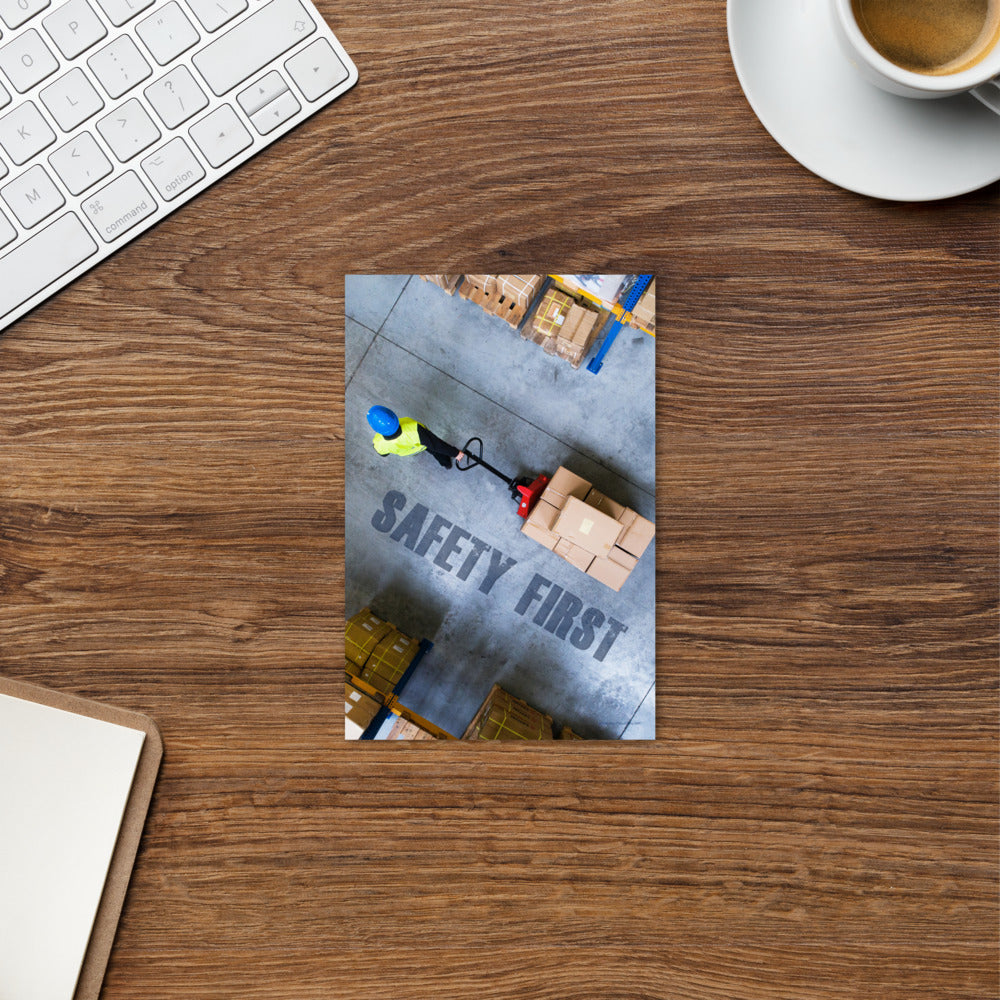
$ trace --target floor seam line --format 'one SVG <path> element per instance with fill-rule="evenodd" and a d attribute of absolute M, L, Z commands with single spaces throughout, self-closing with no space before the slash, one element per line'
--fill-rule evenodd
<path fill-rule="evenodd" d="M 384 340 L 449 378 L 467 390 L 479 396 L 520 420 L 536 430 L 543 433 L 572 451 L 582 455 L 590 461 L 616 478 L 628 483 L 655 503 L 656 498 L 655 494 L 622 474 L 609 468 L 600 460 L 563 440 L 544 428 L 540 427 L 518 412 L 509 408 L 483 392 L 469 385 L 450 372 L 446 371 L 402 344 L 398 343 L 386 334 L 379 332 L 375 336 Z"/>

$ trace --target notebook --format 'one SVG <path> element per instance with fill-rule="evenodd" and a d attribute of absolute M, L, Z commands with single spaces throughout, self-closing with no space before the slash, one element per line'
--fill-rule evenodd
<path fill-rule="evenodd" d="M 22 1000 L 95 1000 L 99 993 L 162 752 L 160 737 L 153 723 L 144 716 L 0 677 L 0 998 Z"/>

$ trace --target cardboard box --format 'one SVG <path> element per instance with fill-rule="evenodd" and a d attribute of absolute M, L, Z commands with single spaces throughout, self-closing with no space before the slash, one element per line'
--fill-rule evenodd
<path fill-rule="evenodd" d="M 393 629 L 392 624 L 384 621 L 371 613 L 370 608 L 364 608 L 346 622 L 345 649 L 347 659 L 363 667 L 377 644 Z"/>
<path fill-rule="evenodd" d="M 540 289 L 544 281 L 544 275 L 496 275 L 496 284 L 499 292 L 516 300 L 521 307 L 527 307 Z"/>
<path fill-rule="evenodd" d="M 434 735 L 417 724 L 401 717 L 397 717 L 396 721 L 392 727 L 387 737 L 388 740 L 432 740 L 436 738 Z"/>
<path fill-rule="evenodd" d="M 633 319 L 631 325 L 650 332 L 655 332 L 655 278 L 632 310 Z"/>
<path fill-rule="evenodd" d="M 637 516 L 636 512 L 630 508 L 626 508 L 618 515 L 617 519 L 622 525 L 625 530 L 633 524 Z"/>
<path fill-rule="evenodd" d="M 655 524 L 637 514 L 631 524 L 623 530 L 617 541 L 618 547 L 633 555 L 637 558 L 641 557 L 655 535 Z"/>
<path fill-rule="evenodd" d="M 462 738 L 468 740 L 547 740 L 553 738 L 552 719 L 502 689 L 499 684 L 495 684 L 465 731 Z"/>
<path fill-rule="evenodd" d="M 611 561 L 617 563 L 630 571 L 634 568 L 638 561 L 637 557 L 632 555 L 616 545 L 611 550 L 607 558 Z"/>
<path fill-rule="evenodd" d="M 587 572 L 594 558 L 593 554 L 565 537 L 561 537 L 555 546 L 553 551 L 563 559 L 582 571 Z"/>
<path fill-rule="evenodd" d="M 592 275 L 584 274 L 582 275 L 558 275 L 561 285 L 571 290 L 588 294 L 599 300 L 607 306 L 613 305 L 617 302 L 628 275 Z"/>
<path fill-rule="evenodd" d="M 622 505 L 611 499 L 595 488 L 592 488 L 584 499 L 587 504 L 617 520 L 626 508 Z"/>
<path fill-rule="evenodd" d="M 544 545 L 548 549 L 554 549 L 559 540 L 559 536 L 553 531 L 547 531 L 543 528 L 538 528 L 526 521 L 521 526 L 521 534 L 526 535 L 531 539 L 540 545 Z"/>
<path fill-rule="evenodd" d="M 570 496 L 566 500 L 553 530 L 563 539 L 567 539 L 596 556 L 606 557 L 622 532 L 622 525 L 616 519 L 605 514 L 576 497 Z"/>
<path fill-rule="evenodd" d="M 361 691 L 348 682 L 345 686 L 345 722 L 349 722 L 360 729 L 355 739 L 369 726 L 382 706 L 376 699 Z M 352 731 L 345 725 L 345 733 Z M 346 738 L 352 738 L 349 734 Z"/>
<path fill-rule="evenodd" d="M 491 294 L 496 288 L 496 277 L 491 275 L 466 274 L 465 277 L 467 281 L 477 286 L 487 295 Z"/>
<path fill-rule="evenodd" d="M 607 558 L 594 558 L 586 572 L 590 576 L 617 592 L 629 577 L 631 570 Z"/>
<path fill-rule="evenodd" d="M 454 295 L 463 275 L 420 275 L 419 277 L 423 280 L 434 284 L 443 289 L 450 295 Z"/>
<path fill-rule="evenodd" d="M 561 509 L 565 504 L 566 499 L 571 496 L 583 500 L 592 488 L 590 482 L 560 466 L 556 471 L 542 495 L 542 499 Z"/>
<path fill-rule="evenodd" d="M 560 740 L 584 740 L 584 737 L 576 733 L 567 725 L 562 727 L 557 738 Z"/>
<path fill-rule="evenodd" d="M 377 645 L 371 654 L 360 676 L 373 687 L 385 693 L 390 693 L 394 688 L 419 651 L 419 641 L 393 629 Z"/>
<path fill-rule="evenodd" d="M 552 337 L 560 334 L 572 307 L 575 303 L 573 299 L 568 295 L 555 289 L 549 289 L 544 295 L 532 318 L 532 330 L 547 337 Z"/>
<path fill-rule="evenodd" d="M 589 346 L 596 334 L 595 329 L 598 313 L 574 302 L 570 307 L 557 334 L 558 341 L 563 346 Z"/>
<path fill-rule="evenodd" d="M 541 530 L 551 531 L 560 511 L 559 507 L 549 502 L 542 497 L 535 504 L 526 521 Z"/>

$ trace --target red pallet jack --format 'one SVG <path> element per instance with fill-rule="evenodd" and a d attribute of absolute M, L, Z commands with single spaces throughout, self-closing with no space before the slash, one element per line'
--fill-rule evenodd
<path fill-rule="evenodd" d="M 549 475 L 541 474 L 533 480 L 527 477 L 523 477 L 516 479 L 510 478 L 488 463 L 482 457 L 483 445 L 482 438 L 474 437 L 468 440 L 462 450 L 465 456 L 465 464 L 455 464 L 460 471 L 466 471 L 477 466 L 481 466 L 507 484 L 511 497 L 518 502 L 517 514 L 522 518 L 526 519 L 549 482 Z"/>

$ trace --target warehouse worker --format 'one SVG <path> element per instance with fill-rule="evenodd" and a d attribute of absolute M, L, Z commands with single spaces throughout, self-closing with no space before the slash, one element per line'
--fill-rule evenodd
<path fill-rule="evenodd" d="M 407 456 L 428 450 L 443 468 L 451 468 L 453 459 L 460 462 L 464 456 L 463 452 L 439 438 L 423 425 L 410 418 L 399 419 L 393 411 L 383 406 L 377 405 L 370 408 L 367 415 L 368 422 L 376 434 L 373 440 L 374 451 L 383 456 L 391 454 Z"/>

